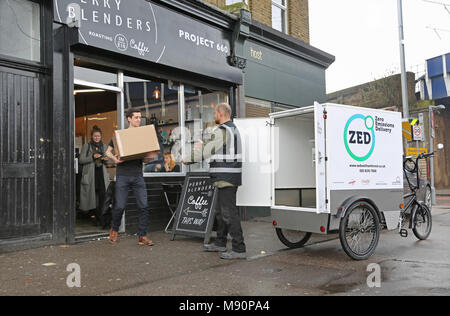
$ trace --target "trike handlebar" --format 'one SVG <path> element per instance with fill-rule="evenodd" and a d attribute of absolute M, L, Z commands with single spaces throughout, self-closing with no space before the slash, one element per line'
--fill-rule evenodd
<path fill-rule="evenodd" d="M 405 176 L 411 190 L 414 192 L 420 187 L 420 179 L 418 167 L 418 163 L 420 159 L 426 159 L 435 155 L 433 151 L 432 153 L 426 154 L 423 153 L 418 155 L 414 163 L 414 161 L 411 157 L 407 157 L 404 163 Z M 417 178 L 417 182 L 414 186 L 410 181 L 406 172 L 407 171 L 410 173 L 415 173 Z M 413 168 L 409 167 L 409 168 L 406 167 L 408 163 L 408 161 L 412 163 Z"/>
<path fill-rule="evenodd" d="M 434 156 L 434 152 L 427 154 L 421 153 L 423 154 L 421 154 L 417 157 L 417 161 L 421 159 L 424 159 Z"/>

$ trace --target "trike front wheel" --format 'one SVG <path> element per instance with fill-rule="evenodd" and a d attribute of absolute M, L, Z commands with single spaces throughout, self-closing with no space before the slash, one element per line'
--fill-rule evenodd
<path fill-rule="evenodd" d="M 372 255 L 376 248 L 379 240 L 380 232 L 380 224 L 377 212 L 370 204 L 362 201 L 357 201 L 350 206 L 341 221 L 340 225 L 339 234 L 341 245 L 348 256 L 355 260 L 366 260 Z"/>
<path fill-rule="evenodd" d="M 415 213 L 413 220 L 413 232 L 416 237 L 420 240 L 424 240 L 428 238 L 431 232 L 432 226 L 432 218 L 430 209 L 426 204 L 422 203 Z"/>

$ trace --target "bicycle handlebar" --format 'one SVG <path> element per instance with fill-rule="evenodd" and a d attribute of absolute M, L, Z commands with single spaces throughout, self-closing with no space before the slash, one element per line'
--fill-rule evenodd
<path fill-rule="evenodd" d="M 417 159 L 418 160 L 420 159 L 424 159 L 434 156 L 434 152 L 427 154 L 423 154 L 423 153 L 418 156 Z"/>
<path fill-rule="evenodd" d="M 416 169 L 415 174 L 416 172 L 417 181 L 416 186 L 412 185 L 412 184 L 409 179 L 407 174 L 406 173 L 406 172 L 408 170 L 404 169 L 406 178 L 409 185 L 410 189 L 414 192 L 419 189 L 420 185 L 420 178 L 418 168 L 418 161 L 421 159 L 426 159 L 435 155 L 433 151 L 432 153 L 426 154 L 423 153 L 417 156 L 416 161 Z"/>

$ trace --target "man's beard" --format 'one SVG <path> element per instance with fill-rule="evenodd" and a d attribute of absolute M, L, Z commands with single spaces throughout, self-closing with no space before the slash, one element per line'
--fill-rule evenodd
<path fill-rule="evenodd" d="M 220 125 L 220 121 L 216 119 L 215 122 L 217 125 Z"/>

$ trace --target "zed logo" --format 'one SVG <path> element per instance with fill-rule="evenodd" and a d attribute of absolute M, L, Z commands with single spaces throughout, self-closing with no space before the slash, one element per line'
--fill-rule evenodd
<path fill-rule="evenodd" d="M 344 143 L 347 151 L 350 156 L 355 160 L 360 162 L 365 161 L 370 158 L 373 153 L 375 146 L 375 135 L 374 128 L 375 124 L 374 120 L 372 116 L 366 116 L 366 117 L 361 114 L 356 114 L 349 119 L 345 127 L 344 134 Z"/>

